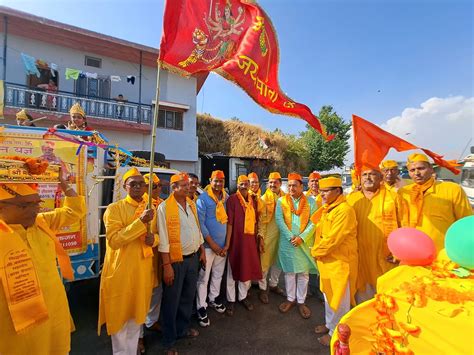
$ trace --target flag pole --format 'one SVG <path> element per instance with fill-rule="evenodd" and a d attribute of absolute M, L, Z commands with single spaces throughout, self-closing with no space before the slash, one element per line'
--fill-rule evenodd
<path fill-rule="evenodd" d="M 153 171 L 154 167 L 155 149 L 156 137 L 157 123 L 159 108 L 160 86 L 160 65 L 157 59 L 157 69 L 156 86 L 155 103 L 155 107 L 153 115 L 152 124 L 152 131 L 150 151 L 150 165 L 149 170 L 150 178 L 149 176 L 148 197 L 148 206 L 149 210 L 153 206 L 152 201 Z"/>

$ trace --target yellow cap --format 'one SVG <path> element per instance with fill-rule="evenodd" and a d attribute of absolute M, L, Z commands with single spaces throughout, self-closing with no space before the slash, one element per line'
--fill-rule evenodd
<path fill-rule="evenodd" d="M 237 183 L 240 184 L 240 183 L 245 181 L 249 181 L 249 178 L 245 175 L 240 175 L 238 178 Z"/>
<path fill-rule="evenodd" d="M 381 162 L 379 166 L 381 170 L 382 169 L 389 169 L 398 168 L 398 163 L 394 160 L 385 160 Z"/>
<path fill-rule="evenodd" d="M 269 175 L 268 179 L 270 180 L 271 179 L 281 179 L 281 176 L 279 172 L 271 172 Z"/>
<path fill-rule="evenodd" d="M 21 120 L 27 120 L 28 118 L 27 113 L 25 109 L 24 109 L 20 110 L 20 111 L 16 113 L 16 119 Z"/>
<path fill-rule="evenodd" d="M 258 175 L 254 172 L 250 172 L 252 173 L 248 174 L 248 178 L 250 179 L 254 179 L 259 180 Z"/>
<path fill-rule="evenodd" d="M 0 186 L 0 200 L 5 200 L 13 198 L 19 196 L 25 196 L 35 194 L 37 193 L 37 184 L 15 183 L 2 184 Z"/>
<path fill-rule="evenodd" d="M 293 180 L 298 180 L 302 182 L 302 178 L 300 174 L 296 173 L 289 173 L 288 176 L 288 181 Z"/>
<path fill-rule="evenodd" d="M 210 180 L 214 179 L 225 179 L 225 175 L 223 171 L 221 170 L 216 170 L 212 172 Z"/>
<path fill-rule="evenodd" d="M 85 117 L 85 113 L 83 109 L 79 103 L 77 102 L 70 108 L 69 112 L 71 115 L 74 114 L 79 114 L 83 117 Z"/>
<path fill-rule="evenodd" d="M 414 154 L 410 154 L 407 159 L 407 165 L 411 163 L 418 162 L 425 162 L 430 163 L 429 159 L 428 158 L 425 154 L 417 153 L 412 153 Z"/>
<path fill-rule="evenodd" d="M 133 167 L 127 171 L 123 176 L 122 178 L 123 182 L 126 182 L 127 179 L 134 176 L 141 176 L 141 174 L 137 168 L 135 167 Z"/>
<path fill-rule="evenodd" d="M 172 184 L 179 181 L 189 181 L 189 176 L 185 173 L 180 173 L 172 176 L 170 180 L 170 184 Z"/>
<path fill-rule="evenodd" d="M 319 180 L 319 188 L 322 190 L 329 188 L 338 187 L 342 187 L 342 182 L 341 178 L 337 177 L 327 177 Z"/>
<path fill-rule="evenodd" d="M 156 174 L 154 173 L 153 172 L 153 177 L 152 181 L 155 185 L 156 184 L 160 182 L 160 180 Z M 148 173 L 143 176 L 146 183 L 149 184 L 149 180 L 150 174 Z"/>

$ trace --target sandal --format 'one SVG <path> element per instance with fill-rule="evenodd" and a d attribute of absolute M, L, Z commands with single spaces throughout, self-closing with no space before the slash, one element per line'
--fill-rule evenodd
<path fill-rule="evenodd" d="M 273 286 L 275 287 L 269 287 L 269 290 L 274 293 L 281 296 L 285 296 L 285 292 L 278 286 Z"/>
<path fill-rule="evenodd" d="M 193 328 L 189 328 L 187 332 L 186 333 L 186 337 L 189 338 L 197 338 L 195 337 L 199 336 L 199 332 L 198 330 Z"/>
<path fill-rule="evenodd" d="M 317 334 L 326 334 L 330 331 L 329 330 L 326 326 L 327 325 L 319 325 L 314 328 L 314 332 Z"/>
<path fill-rule="evenodd" d="M 299 312 L 303 319 L 308 319 L 310 318 L 312 313 L 310 308 L 305 304 L 304 303 L 302 304 L 298 304 L 298 308 Z"/>
<path fill-rule="evenodd" d="M 331 342 L 331 336 L 328 334 L 326 334 L 318 338 L 318 342 L 322 345 L 328 347 L 330 347 L 329 346 Z"/>
<path fill-rule="evenodd" d="M 171 349 L 166 349 L 164 352 L 165 355 L 178 355 L 178 352 L 176 348 L 169 348 Z"/>
<path fill-rule="evenodd" d="M 227 304 L 225 313 L 229 316 L 233 316 L 234 312 L 234 302 L 228 302 Z"/>
<path fill-rule="evenodd" d="M 254 308 L 252 303 L 246 298 L 240 301 L 243 306 L 249 311 L 252 311 Z"/>
<path fill-rule="evenodd" d="M 279 311 L 282 313 L 287 313 L 295 304 L 294 300 L 293 302 L 286 300 L 288 301 L 285 301 L 279 305 Z"/>
<path fill-rule="evenodd" d="M 263 304 L 267 304 L 269 303 L 268 292 L 265 290 L 260 290 L 259 293 L 259 299 Z"/>

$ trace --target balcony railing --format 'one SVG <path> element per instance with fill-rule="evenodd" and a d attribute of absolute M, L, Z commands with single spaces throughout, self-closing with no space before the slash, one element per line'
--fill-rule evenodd
<path fill-rule="evenodd" d="M 10 83 L 5 83 L 5 105 L 9 107 L 30 109 L 58 113 L 68 114 L 70 108 L 75 102 L 79 102 L 85 111 L 87 117 L 101 118 L 131 122 L 138 123 L 150 124 L 152 117 L 152 106 L 150 105 L 127 102 L 80 96 L 72 93 L 59 91 L 52 93 L 30 88 L 22 85 Z"/>

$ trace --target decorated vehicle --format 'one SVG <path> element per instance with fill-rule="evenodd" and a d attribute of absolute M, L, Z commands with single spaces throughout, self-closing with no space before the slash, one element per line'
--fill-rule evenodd
<path fill-rule="evenodd" d="M 129 169 L 129 165 L 137 166 L 142 173 L 149 172 L 148 161 L 135 157 L 132 153 L 121 147 L 109 145 L 106 137 L 97 132 L 47 129 L 43 128 L 5 125 L 0 127 L 0 182 L 31 182 L 38 183 L 38 191 L 43 202 L 40 212 L 45 212 L 62 206 L 64 196 L 58 185 L 60 171 L 78 193 L 86 197 L 87 214 L 83 219 L 59 231 L 56 235 L 64 249 L 70 257 L 74 272 L 74 281 L 99 277 L 105 250 L 105 231 L 102 220 L 103 213 L 110 203 L 125 197 L 125 191 L 122 186 L 122 175 Z M 47 171 L 33 179 L 13 157 L 25 160 L 39 158 L 49 163 Z M 169 178 L 179 171 L 156 166 L 154 171 L 163 182 L 162 197 L 166 198 L 169 193 Z"/>

